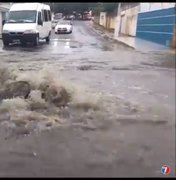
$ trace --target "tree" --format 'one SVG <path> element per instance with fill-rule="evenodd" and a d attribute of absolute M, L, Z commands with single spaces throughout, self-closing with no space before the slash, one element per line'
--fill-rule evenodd
<path fill-rule="evenodd" d="M 72 11 L 80 12 L 78 13 L 83 13 L 84 11 L 88 11 L 90 9 L 89 4 L 91 3 L 48 3 L 50 6 L 52 11 L 56 13 L 57 12 L 63 13 L 66 14 L 70 14 L 74 12 Z"/>
<path fill-rule="evenodd" d="M 112 13 L 117 10 L 118 4 L 119 3 L 94 3 L 95 5 L 93 7 L 93 14 L 100 14 L 98 13 L 102 12 Z"/>
<path fill-rule="evenodd" d="M 104 7 L 104 10 L 109 13 L 110 13 L 114 12 L 117 8 L 119 3 L 103 3 Z"/>
<path fill-rule="evenodd" d="M 104 11 L 104 7 L 103 3 L 95 3 L 93 7 L 92 8 L 93 14 L 97 15 L 98 14 L 103 11 Z"/>
<path fill-rule="evenodd" d="M 93 14 L 97 14 L 103 11 L 110 13 L 116 10 L 118 6 L 118 3 L 104 3 L 98 2 L 100 3 L 46 3 L 50 5 L 52 11 L 56 13 L 57 12 L 63 13 L 64 15 L 71 14 L 75 11 L 82 14 L 83 12 L 91 10 L 93 11 Z"/>

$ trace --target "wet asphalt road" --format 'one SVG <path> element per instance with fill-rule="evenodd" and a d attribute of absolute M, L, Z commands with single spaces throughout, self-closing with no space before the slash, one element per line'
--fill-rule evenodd
<path fill-rule="evenodd" d="M 70 128 L 62 128 L 56 129 L 51 132 L 43 132 L 37 135 L 32 135 L 18 139 L 13 139 L 5 140 L 4 129 L 0 128 L 0 157 L 1 161 L 0 170 L 0 176 L 54 177 L 63 176 L 75 177 L 76 176 L 95 177 L 144 176 L 163 176 L 160 171 L 162 165 L 167 164 L 172 168 L 171 175 L 173 176 L 175 172 L 175 69 L 169 66 L 168 63 L 172 64 L 174 60 L 174 56 L 154 52 L 148 53 L 138 52 L 99 36 L 88 27 L 87 22 L 74 22 L 73 34 L 52 35 L 51 42 L 47 44 L 41 41 L 39 47 L 35 48 L 29 46 L 25 47 L 17 45 L 4 49 L 0 40 L 0 61 L 11 67 L 17 68 L 23 71 L 38 71 L 43 65 L 56 67 L 61 75 L 80 85 L 84 85 L 88 89 L 93 92 L 101 92 L 111 96 L 120 98 L 126 101 L 137 105 L 145 111 L 141 116 L 141 122 L 133 121 L 132 123 L 129 116 L 125 122 L 118 122 L 106 129 L 98 129 L 94 131 Z M 157 122 L 153 124 L 152 118 L 156 118 Z"/>

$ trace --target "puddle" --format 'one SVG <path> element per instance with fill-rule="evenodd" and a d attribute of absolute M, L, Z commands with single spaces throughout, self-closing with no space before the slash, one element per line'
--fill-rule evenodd
<path fill-rule="evenodd" d="M 151 63 L 147 63 L 143 62 L 140 64 L 153 67 L 159 67 L 164 68 L 175 69 L 176 67 L 175 60 L 167 60 L 161 61 L 163 60 L 159 61 L 155 61 Z"/>
<path fill-rule="evenodd" d="M 79 48 L 76 46 L 68 46 L 71 48 Z"/>
<path fill-rule="evenodd" d="M 46 47 L 46 44 L 41 44 L 40 42 L 39 46 L 35 47 L 32 45 L 26 45 L 25 47 L 20 45 L 21 44 L 18 45 L 14 44 L 16 45 L 12 45 L 3 49 L 6 51 L 15 51 L 16 54 L 16 51 L 23 52 L 38 52 L 42 50 L 40 49 L 44 49 L 42 48 Z"/>
<path fill-rule="evenodd" d="M 93 46 L 98 47 L 98 44 L 96 43 L 92 43 L 89 45 Z"/>
<path fill-rule="evenodd" d="M 145 67 L 143 67 L 139 65 L 130 65 L 132 66 L 122 67 L 112 67 L 112 70 L 118 70 L 116 71 L 120 70 L 119 71 L 125 70 L 129 71 L 128 70 L 134 71 L 132 70 L 141 70 Z"/>
<path fill-rule="evenodd" d="M 94 66 L 90 65 L 84 65 L 77 67 L 77 69 L 82 71 L 95 70 L 101 69 L 103 67 L 92 65 Z"/>
<path fill-rule="evenodd" d="M 9 60 L 5 62 L 12 63 L 17 63 L 21 61 L 18 60 Z"/>
<path fill-rule="evenodd" d="M 172 69 L 176 68 L 175 60 L 166 60 L 161 62 L 157 62 L 153 65 L 167 68 L 174 68 Z"/>
<path fill-rule="evenodd" d="M 108 65 L 108 63 L 104 62 L 91 61 L 86 61 L 89 63 L 97 64 L 101 64 Z"/>
<path fill-rule="evenodd" d="M 112 70 L 133 70 L 129 67 L 113 67 Z"/>
<path fill-rule="evenodd" d="M 113 51 L 113 47 L 109 45 L 104 45 L 100 48 L 104 51 Z"/>
<path fill-rule="evenodd" d="M 137 124 L 135 123 L 139 124 L 154 125 L 161 125 L 169 123 L 165 120 L 158 120 L 156 121 L 148 119 L 140 119 L 142 120 L 135 118 L 130 118 L 132 119 L 126 118 L 119 118 L 118 117 L 117 122 L 120 122 L 120 124 L 125 124 L 123 125 L 132 124 Z"/>

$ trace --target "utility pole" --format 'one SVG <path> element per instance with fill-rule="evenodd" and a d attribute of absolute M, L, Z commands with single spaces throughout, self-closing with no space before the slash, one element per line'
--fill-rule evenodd
<path fill-rule="evenodd" d="M 120 26 L 121 14 L 121 3 L 118 3 L 117 14 L 116 24 L 115 29 L 114 36 L 115 40 L 119 35 Z"/>
<path fill-rule="evenodd" d="M 118 6 L 118 10 L 117 14 L 120 15 L 121 11 L 120 13 L 121 5 L 121 3 L 119 3 Z"/>

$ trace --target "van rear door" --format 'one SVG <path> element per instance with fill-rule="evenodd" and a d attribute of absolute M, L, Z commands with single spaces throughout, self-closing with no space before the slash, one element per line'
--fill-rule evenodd
<path fill-rule="evenodd" d="M 39 32 L 39 38 L 43 39 L 45 35 L 44 32 L 44 27 L 42 13 L 41 11 L 38 11 L 38 15 L 37 18 L 38 16 L 37 21 L 37 29 Z"/>
<path fill-rule="evenodd" d="M 46 38 L 47 36 L 48 38 L 49 33 L 51 30 L 51 18 L 50 17 L 47 9 L 44 9 L 42 10 L 43 14 L 42 12 L 44 19 L 44 24 L 43 22 L 44 27 L 44 31 L 43 29 Z"/>

